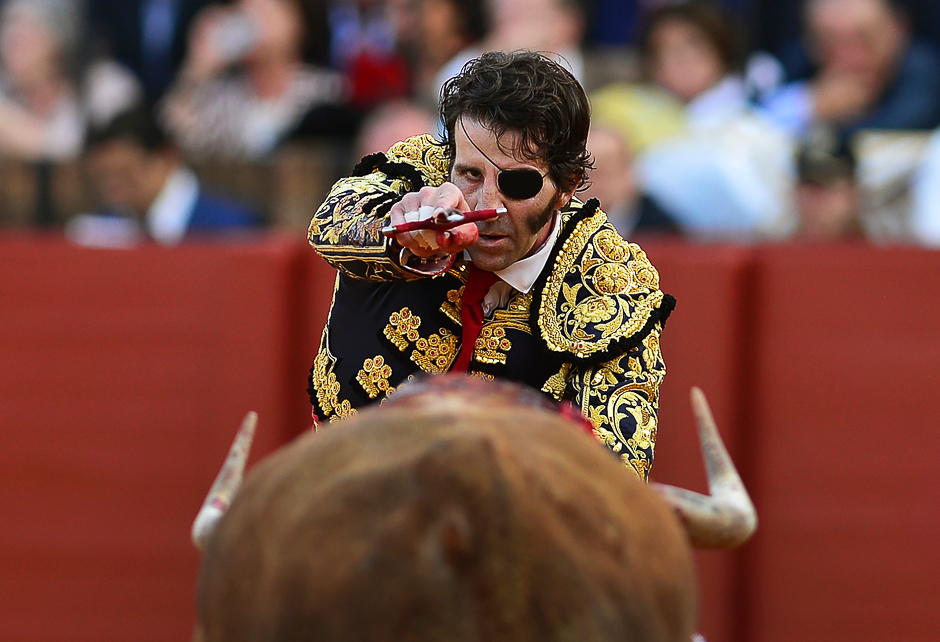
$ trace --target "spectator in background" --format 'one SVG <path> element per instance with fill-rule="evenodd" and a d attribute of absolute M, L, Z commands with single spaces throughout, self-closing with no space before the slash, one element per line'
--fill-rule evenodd
<path fill-rule="evenodd" d="M 135 242 L 147 236 L 161 243 L 171 245 L 179 243 L 187 236 L 256 227 L 260 218 L 246 206 L 214 195 L 204 190 L 193 171 L 184 164 L 178 150 L 160 128 L 150 109 L 141 107 L 119 115 L 106 125 L 90 132 L 86 159 L 88 172 L 103 204 L 101 214 L 78 216 L 70 222 L 67 231 L 72 239 L 87 245 L 106 245 L 116 240 L 126 244 Z M 118 229 L 123 236 L 116 239 L 109 234 Z"/>
<path fill-rule="evenodd" d="M 793 141 L 750 108 L 744 83 L 739 72 L 744 55 L 737 24 L 722 6 L 703 0 L 665 6 L 651 13 L 646 23 L 642 47 L 646 84 L 614 83 L 591 94 L 594 121 L 617 128 L 636 153 L 636 180 L 642 190 L 690 236 L 723 239 L 755 239 L 781 236 L 793 228 L 791 206 Z"/>
<path fill-rule="evenodd" d="M 437 114 L 419 103 L 408 101 L 393 101 L 379 107 L 368 116 L 363 123 L 355 144 L 355 158 L 360 159 L 370 154 L 378 152 L 384 153 L 396 143 L 421 134 L 432 134 L 436 131 Z"/>
<path fill-rule="evenodd" d="M 651 199 L 641 192 L 634 178 L 633 159 L 627 143 L 615 128 L 595 123 L 591 127 L 586 147 L 594 159 L 594 166 L 589 175 L 590 184 L 585 192 L 585 196 L 598 199 L 602 205 L 608 219 L 622 236 L 629 239 L 635 232 L 672 234 L 680 232 L 677 224 Z"/>
<path fill-rule="evenodd" d="M 844 137 L 860 129 L 920 129 L 936 127 L 940 122 L 940 54 L 926 42 L 912 41 L 906 15 L 890 0 L 808 0 L 805 7 L 807 61 L 816 67 L 810 78 L 792 82 L 764 102 L 767 115 L 794 135 L 805 135 L 813 124 L 821 123 L 836 127 Z"/>
<path fill-rule="evenodd" d="M 740 71 L 744 55 L 740 27 L 729 11 L 719 4 L 705 0 L 693 0 L 687 3 L 663 6 L 651 12 L 645 21 L 641 38 L 642 66 L 646 84 L 614 83 L 592 93 L 592 103 L 595 113 L 609 123 L 618 123 L 624 137 L 639 151 L 663 139 L 680 134 L 685 127 L 709 126 L 740 115 L 749 109 L 745 87 Z"/>
<path fill-rule="evenodd" d="M 856 159 L 848 144 L 835 133 L 827 129 L 819 129 L 799 148 L 797 159 L 798 180 L 794 195 L 796 203 L 797 225 L 794 238 L 806 241 L 819 242 L 861 237 L 863 232 L 861 222 L 861 194 L 856 178 Z"/>
<path fill-rule="evenodd" d="M 397 9 L 403 46 L 412 68 L 414 98 L 436 110 L 439 97 L 440 84 L 435 79 L 448 62 L 463 51 L 476 47 L 488 33 L 490 20 L 487 0 L 414 0 L 393 3 Z"/>
<path fill-rule="evenodd" d="M 488 4 L 490 17 L 489 32 L 482 40 L 463 49 L 442 66 L 435 79 L 432 92 L 437 96 L 446 81 L 459 73 L 465 63 L 486 51 L 512 51 L 524 49 L 550 54 L 571 72 L 583 84 L 585 76 L 582 44 L 587 24 L 587 19 L 583 0 L 489 0 Z"/>
<path fill-rule="evenodd" d="M 344 133 L 348 122 L 339 106 L 345 95 L 342 80 L 337 73 L 303 64 L 302 55 L 306 30 L 301 0 L 240 0 L 232 6 L 211 6 L 197 17 L 190 42 L 189 53 L 179 78 L 162 103 L 161 114 L 164 124 L 186 153 L 196 156 L 210 156 L 256 160 L 270 153 L 291 132 L 305 122 L 307 133 Z"/>
<path fill-rule="evenodd" d="M 388 0 L 335 0 L 328 8 L 331 38 L 331 65 L 345 74 L 350 93 L 350 104 L 364 113 L 387 101 L 404 98 L 410 93 L 412 80 L 408 61 L 401 49 L 403 32 L 409 27 L 410 8 L 413 3 L 409 0 L 392 2 Z"/>
<path fill-rule="evenodd" d="M 92 45 L 102 50 L 133 71 L 142 84 L 146 100 L 156 102 L 171 84 L 185 57 L 187 38 L 190 26 L 196 14 L 213 0 L 88 0 L 88 10 L 91 27 Z"/>
<path fill-rule="evenodd" d="M 748 98 L 741 72 L 743 61 L 742 29 L 733 16 L 723 5 L 697 0 L 685 3 L 665 6 L 653 12 L 648 18 L 641 41 L 641 50 L 648 79 L 683 104 L 688 118 L 693 121 L 705 121 L 737 115 L 748 108 Z"/>
<path fill-rule="evenodd" d="M 82 23 L 77 3 L 67 0 L 6 0 L 0 12 L 0 154 L 29 161 L 72 159 L 80 154 L 87 125 L 100 123 L 139 100 L 140 89 L 132 74 L 112 61 L 98 60 L 85 65 L 80 62 Z"/>

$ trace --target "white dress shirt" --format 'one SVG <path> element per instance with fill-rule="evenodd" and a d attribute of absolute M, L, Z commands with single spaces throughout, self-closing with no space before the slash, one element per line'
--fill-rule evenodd
<path fill-rule="evenodd" d="M 506 268 L 495 273 L 500 279 L 490 289 L 484 299 L 483 304 L 484 313 L 488 317 L 494 310 L 505 308 L 514 291 L 525 293 L 530 292 L 546 264 L 559 234 L 559 215 L 554 213 L 552 223 L 552 229 L 544 244 L 535 254 L 517 261 Z"/>

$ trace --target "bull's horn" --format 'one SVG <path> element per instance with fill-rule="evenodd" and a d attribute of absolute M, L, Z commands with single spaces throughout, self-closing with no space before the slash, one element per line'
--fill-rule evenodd
<path fill-rule="evenodd" d="M 240 486 L 257 425 L 258 415 L 254 412 L 248 412 L 245 417 L 234 439 L 226 459 L 209 492 L 192 526 L 191 539 L 198 550 L 203 550 L 217 524 L 233 500 Z"/>
<path fill-rule="evenodd" d="M 729 549 L 744 543 L 753 535 L 757 526 L 757 517 L 755 509 L 735 467 L 718 433 L 716 425 L 704 394 L 698 387 L 692 387 L 691 400 L 699 428 L 699 435 L 708 477 L 710 496 L 664 484 L 650 484 L 676 511 L 685 526 L 693 546 L 701 548 Z"/>

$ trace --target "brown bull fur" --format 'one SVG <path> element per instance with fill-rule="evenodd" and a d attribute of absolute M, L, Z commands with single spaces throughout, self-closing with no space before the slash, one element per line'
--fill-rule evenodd
<path fill-rule="evenodd" d="M 694 629 L 697 597 L 692 552 L 680 525 L 663 502 L 579 425 L 546 408 L 541 395 L 510 386 L 447 376 L 401 389 L 390 402 L 301 438 L 255 467 L 207 545 L 200 576 L 198 638 L 210 642 L 379 641 L 689 641 Z"/>

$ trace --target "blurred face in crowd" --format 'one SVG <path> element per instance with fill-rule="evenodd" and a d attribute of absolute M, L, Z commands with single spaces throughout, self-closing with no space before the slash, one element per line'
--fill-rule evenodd
<path fill-rule="evenodd" d="M 888 77 L 902 53 L 906 37 L 906 32 L 900 16 L 882 0 L 814 0 L 808 7 L 808 23 L 813 45 L 820 64 L 828 72 L 858 76 L 863 80 L 880 83 Z"/>
<path fill-rule="evenodd" d="M 493 0 L 490 4 L 491 9 L 493 37 L 498 48 L 505 51 L 520 49 L 528 49 L 538 51 L 559 52 L 570 46 L 578 46 L 584 29 L 583 20 L 573 3 L 562 0 Z"/>
<path fill-rule="evenodd" d="M 727 72 L 718 51 L 704 32 L 698 27 L 681 19 L 666 18 L 657 24 L 649 36 L 650 59 L 648 63 L 651 80 L 671 93 L 685 104 L 720 82 Z"/>
<path fill-rule="evenodd" d="M 162 189 L 168 177 L 178 167 L 178 160 L 172 151 L 151 152 L 130 139 L 115 139 L 96 144 L 89 153 L 88 164 L 91 177 L 101 198 L 109 208 L 132 212 L 140 217 L 145 214 Z"/>
<path fill-rule="evenodd" d="M 518 159 L 502 150 L 495 135 L 475 119 L 468 117 L 460 117 L 455 132 L 456 151 L 451 171 L 451 180 L 462 192 L 471 210 L 505 207 L 509 211 L 495 219 L 477 224 L 480 234 L 478 242 L 468 249 L 473 263 L 485 271 L 498 271 L 535 252 L 542 246 L 550 233 L 554 210 L 560 208 L 570 200 L 572 193 L 562 193 L 548 175 L 549 167 L 539 159 Z M 544 175 L 541 190 L 531 198 L 520 200 L 510 199 L 498 189 L 497 178 L 500 170 L 496 165 L 504 170 L 521 169 L 533 169 Z M 503 147 L 508 150 L 513 148 L 519 134 L 508 130 L 502 137 Z"/>
<path fill-rule="evenodd" d="M 599 200 L 602 208 L 609 213 L 624 208 L 631 209 L 637 197 L 637 189 L 634 181 L 631 155 L 622 136 L 611 128 L 594 125 L 591 129 L 588 139 L 587 146 L 595 161 L 595 167 L 590 174 L 591 185 L 589 194 Z"/>
<path fill-rule="evenodd" d="M 240 0 L 235 6 L 248 18 L 257 30 L 257 43 L 247 60 L 266 60 L 276 58 L 292 58 L 298 55 L 302 46 L 304 35 L 304 18 L 298 0 Z"/>
<path fill-rule="evenodd" d="M 60 60 L 60 47 L 53 32 L 42 20 L 38 13 L 19 5 L 0 14 L 3 18 L 0 24 L 0 61 L 6 74 L 13 84 L 20 87 L 27 86 L 38 80 L 44 79 L 58 68 Z"/>
<path fill-rule="evenodd" d="M 860 204 L 858 188 L 854 180 L 849 177 L 842 177 L 825 184 L 808 181 L 800 182 L 796 189 L 796 198 L 799 221 L 798 237 L 804 240 L 813 241 L 837 240 L 853 235 L 857 229 Z"/>

